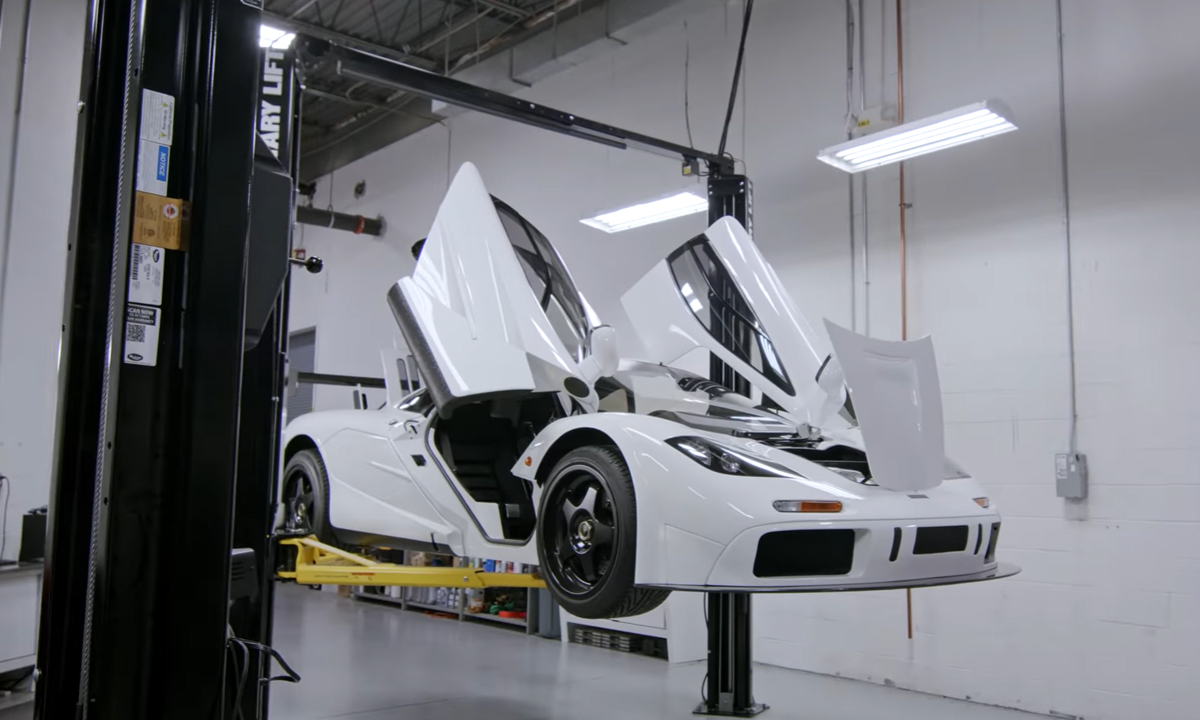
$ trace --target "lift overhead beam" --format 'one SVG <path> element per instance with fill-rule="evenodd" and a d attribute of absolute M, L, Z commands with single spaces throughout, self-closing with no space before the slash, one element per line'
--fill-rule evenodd
<path fill-rule="evenodd" d="M 347 47 L 332 45 L 317 39 L 308 39 L 307 52 L 310 56 L 330 59 L 337 63 L 339 73 L 345 77 L 396 89 L 449 104 L 619 149 L 636 149 L 688 163 L 704 162 L 713 175 L 730 175 L 734 173 L 733 156 L 715 154 L 609 125 L 470 84 L 383 57 Z"/>

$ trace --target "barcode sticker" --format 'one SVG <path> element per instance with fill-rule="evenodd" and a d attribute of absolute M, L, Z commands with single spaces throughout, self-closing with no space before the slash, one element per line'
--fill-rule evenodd
<path fill-rule="evenodd" d="M 133 303 L 158 306 L 162 305 L 162 292 L 164 259 L 166 251 L 160 248 L 136 243 L 131 243 L 128 300 Z"/>
<path fill-rule="evenodd" d="M 157 361 L 160 310 L 154 307 L 150 307 L 129 303 L 126 308 L 125 336 L 124 341 L 124 362 L 128 364 L 155 366 Z"/>

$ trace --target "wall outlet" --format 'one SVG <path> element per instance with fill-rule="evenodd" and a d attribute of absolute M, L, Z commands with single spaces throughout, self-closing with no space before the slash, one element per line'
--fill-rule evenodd
<path fill-rule="evenodd" d="M 1079 453 L 1060 453 L 1055 455 L 1056 497 L 1071 499 L 1082 499 L 1087 497 L 1087 464 L 1086 455 Z"/>

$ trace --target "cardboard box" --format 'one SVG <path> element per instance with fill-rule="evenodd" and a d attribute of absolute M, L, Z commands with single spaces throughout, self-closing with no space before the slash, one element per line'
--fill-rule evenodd
<path fill-rule="evenodd" d="M 190 212 L 187 201 L 163 197 L 143 192 L 137 192 L 135 202 L 133 242 L 172 250 L 186 250 L 188 243 L 188 220 Z"/>

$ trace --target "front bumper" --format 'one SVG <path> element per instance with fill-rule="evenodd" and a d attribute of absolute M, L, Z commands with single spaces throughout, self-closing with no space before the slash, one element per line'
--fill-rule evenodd
<path fill-rule="evenodd" d="M 729 543 L 716 559 L 702 587 L 759 590 L 833 590 L 908 587 L 920 584 L 943 584 L 935 581 L 997 572 L 995 553 L 1001 521 L 998 513 L 982 516 L 888 520 L 855 519 L 773 523 L 744 530 Z"/>

